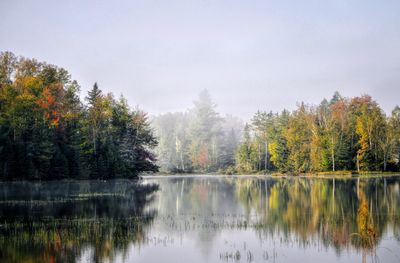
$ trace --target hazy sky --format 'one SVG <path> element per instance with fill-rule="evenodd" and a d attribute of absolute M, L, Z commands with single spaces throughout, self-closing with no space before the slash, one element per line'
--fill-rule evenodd
<path fill-rule="evenodd" d="M 324 97 L 330 98 L 335 90 L 347 96 L 354 96 L 367 93 L 373 96 L 386 111 L 390 111 L 396 104 L 400 104 L 400 1 L 369 0 L 349 1 L 342 0 L 288 1 L 224 0 L 184 1 L 161 0 L 127 1 L 34 1 L 0 0 L 0 51 L 7 50 L 66 68 L 80 84 L 84 94 L 96 80 L 103 91 L 125 94 L 131 105 L 137 105 L 151 113 L 182 110 L 190 106 L 200 91 L 207 87 L 218 106 L 218 110 L 224 113 L 231 113 L 245 118 L 251 116 L 257 109 L 278 111 L 284 108 L 293 109 L 298 101 L 317 103 Z"/>

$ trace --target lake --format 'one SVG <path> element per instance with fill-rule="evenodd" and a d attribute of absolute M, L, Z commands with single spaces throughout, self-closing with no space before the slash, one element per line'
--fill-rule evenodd
<path fill-rule="evenodd" d="M 400 177 L 358 178 L 345 179 L 321 178 L 284 178 L 237 176 L 151 176 L 137 182 L 128 180 L 92 181 L 0 182 L 0 262 L 310 262 L 400 262 Z"/>

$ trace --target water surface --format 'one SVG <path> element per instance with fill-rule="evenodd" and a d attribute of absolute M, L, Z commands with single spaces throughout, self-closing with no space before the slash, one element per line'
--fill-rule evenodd
<path fill-rule="evenodd" d="M 126 180 L 42 182 L 38 183 L 24 182 L 0 183 L 0 222 L 0 262 L 240 262 L 400 262 L 400 177 L 342 179 L 200 176 L 180 177 L 147 177 L 139 183 Z"/>

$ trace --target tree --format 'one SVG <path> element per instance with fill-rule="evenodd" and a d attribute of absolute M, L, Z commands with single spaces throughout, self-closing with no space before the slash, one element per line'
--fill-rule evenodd
<path fill-rule="evenodd" d="M 237 150 L 236 158 L 236 162 L 237 170 L 241 172 L 251 172 L 255 170 L 256 170 L 257 164 L 258 155 L 251 138 L 250 129 L 250 125 L 246 123 L 244 128 L 243 135 L 243 141 L 239 146 Z"/>
<path fill-rule="evenodd" d="M 335 95 L 330 103 L 330 108 L 331 114 L 330 119 L 330 123 L 328 131 L 328 135 L 330 138 L 330 149 L 332 165 L 332 169 L 334 172 L 337 168 L 342 169 L 346 169 L 347 160 L 352 158 L 348 156 L 348 152 L 346 147 L 348 138 L 348 133 L 346 130 L 349 122 L 347 117 L 349 108 L 348 101 L 339 95 L 339 99 L 335 99 Z"/>
<path fill-rule="evenodd" d="M 393 156 L 392 157 L 393 163 L 395 163 L 397 167 L 397 170 L 400 170 L 400 107 L 396 106 L 392 112 L 391 119 L 391 123 L 390 128 L 393 129 L 391 132 L 394 136 Z"/>
<path fill-rule="evenodd" d="M 0 89 L 1 89 L 3 85 L 9 84 L 13 83 L 12 82 L 11 78 L 14 71 L 17 60 L 17 59 L 13 53 L 9 52 L 1 52 L 0 55 Z"/>
<path fill-rule="evenodd" d="M 280 114 L 267 113 L 258 111 L 252 119 L 252 126 L 247 126 L 246 137 L 238 149 L 237 165 L 242 166 L 246 164 L 253 169 L 260 170 L 261 156 L 268 156 L 270 171 L 276 170 L 282 172 L 295 172 L 351 170 L 363 171 L 394 170 L 399 168 L 400 150 L 400 109 L 396 107 L 391 116 L 387 117 L 379 106 L 370 96 L 366 95 L 349 99 L 343 97 L 336 91 L 331 101 L 325 99 L 317 106 L 301 103 L 295 111 L 291 112 L 284 111 Z M 264 151 L 260 145 L 267 142 L 268 150 Z M 258 156 L 253 160 L 248 157 L 252 155 Z"/>
<path fill-rule="evenodd" d="M 391 116 L 385 119 L 383 123 L 379 127 L 378 144 L 382 152 L 383 156 L 383 170 L 386 171 L 388 167 L 388 162 L 393 164 L 398 163 L 399 154 L 400 130 L 400 108 L 397 106 L 392 112 Z"/>
<path fill-rule="evenodd" d="M 287 144 L 287 140 L 285 135 L 288 128 L 290 113 L 284 109 L 281 114 L 277 114 L 274 120 L 274 126 L 273 130 L 271 134 L 271 138 L 269 146 L 270 157 L 273 165 L 277 170 L 284 172 L 288 171 L 289 167 L 288 163 L 289 151 Z"/>
<path fill-rule="evenodd" d="M 287 142 L 289 153 L 289 159 L 290 163 L 289 165 L 290 169 L 296 172 L 306 172 L 311 170 L 311 164 L 310 160 L 312 132 L 309 128 L 309 125 L 312 120 L 312 117 L 307 106 L 303 102 L 297 110 L 293 112 L 289 119 L 288 128 L 286 131 L 285 135 Z"/>
<path fill-rule="evenodd" d="M 189 129 L 190 121 L 190 117 L 188 113 L 179 113 L 168 113 L 158 116 L 153 119 L 152 124 L 159 142 L 156 152 L 159 160 L 160 169 L 165 172 L 174 172 L 172 173 L 181 172 L 191 172 L 192 166 L 191 158 L 189 149 L 191 142 Z"/>
<path fill-rule="evenodd" d="M 378 145 L 379 131 L 384 123 L 384 117 L 382 112 L 377 103 L 373 101 L 370 97 L 364 97 L 359 106 L 359 113 L 356 119 L 356 132 L 359 137 L 359 148 L 357 151 L 357 170 L 360 171 L 361 169 L 368 170 L 378 170 L 379 166 L 380 160 Z"/>
<path fill-rule="evenodd" d="M 207 90 L 203 90 L 199 95 L 199 99 L 194 102 L 194 108 L 192 109 L 193 119 L 191 125 L 191 137 L 192 137 L 190 149 L 191 153 L 192 162 L 195 168 L 204 171 L 208 171 L 215 170 L 218 166 L 219 146 L 221 142 L 221 137 L 222 133 L 221 124 L 222 120 L 215 109 L 216 105 L 212 101 L 210 96 Z"/>
<path fill-rule="evenodd" d="M 88 106 L 83 105 L 79 98 L 79 86 L 77 82 L 72 80 L 68 72 L 56 66 L 23 57 L 17 58 L 10 52 L 0 53 L 0 179 L 34 179 L 85 178 L 89 177 L 94 178 L 135 177 L 141 172 L 152 172 L 157 171 L 157 167 L 155 157 L 152 151 L 157 143 L 145 113 L 137 109 L 131 111 L 125 99 L 115 100 L 111 94 L 103 95 L 96 83 L 87 98 Z"/>
<path fill-rule="evenodd" d="M 269 161 L 270 157 L 269 150 L 269 146 L 271 138 L 273 131 L 273 119 L 274 117 L 272 112 L 267 113 L 258 111 L 255 115 L 252 120 L 252 126 L 255 133 L 256 142 L 258 150 L 259 160 L 258 166 L 258 170 L 269 170 Z"/>

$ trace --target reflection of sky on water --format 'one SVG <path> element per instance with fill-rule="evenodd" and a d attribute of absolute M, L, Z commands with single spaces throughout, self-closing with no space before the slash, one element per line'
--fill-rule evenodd
<path fill-rule="evenodd" d="M 399 261 L 400 235 L 400 177 L 372 178 L 366 179 L 285 178 L 257 177 L 188 176 L 184 177 L 146 177 L 140 184 L 127 180 L 103 181 L 87 181 L 0 183 L 0 222 L 20 222 L 27 225 L 17 225 L 16 233 L 12 225 L 1 225 L 0 243 L 1 247 L 0 261 L 11 262 L 29 261 L 34 262 L 136 262 L 331 262 L 388 262 Z M 159 190 L 155 192 L 154 184 L 159 185 Z"/>
<path fill-rule="evenodd" d="M 147 236 L 167 237 L 175 242 L 143 246 L 140 251 L 129 257 L 149 262 L 166 259 L 171 262 L 185 260 L 192 262 L 249 261 L 261 261 L 292 262 L 297 260 L 333 262 L 354 262 L 364 258 L 370 261 L 378 259 L 389 263 L 398 257 L 396 252 L 400 247 L 398 239 L 399 227 L 399 178 L 348 180 L 292 178 L 291 179 L 210 177 L 202 177 L 165 178 L 161 177 L 147 178 L 148 182 L 157 182 L 161 188 L 151 206 L 158 210 L 158 215 Z M 377 234 L 376 243 L 371 247 L 351 238 L 352 234 L 360 232 L 358 208 L 362 195 L 366 197 L 370 213 L 369 217 Z M 239 251 L 240 259 L 236 256 Z"/>

